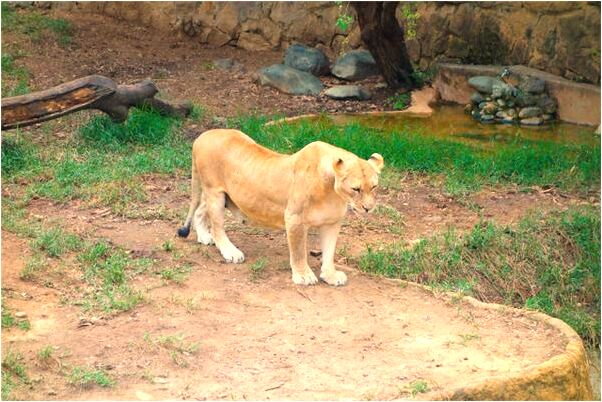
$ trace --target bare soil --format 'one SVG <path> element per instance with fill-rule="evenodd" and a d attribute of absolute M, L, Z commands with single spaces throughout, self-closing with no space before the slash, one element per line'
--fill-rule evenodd
<path fill-rule="evenodd" d="M 136 255 L 168 261 L 162 244 L 169 239 L 194 269 L 181 285 L 148 276 L 137 277 L 133 286 L 145 292 L 146 302 L 129 312 L 113 316 L 88 316 L 66 300 L 68 287 L 21 280 L 19 276 L 30 254 L 28 241 L 2 230 L 2 284 L 4 303 L 13 311 L 25 312 L 32 330 L 2 329 L 2 351 L 21 351 L 31 384 L 14 389 L 16 399 L 51 400 L 80 399 L 158 400 L 169 399 L 351 399 L 429 398 L 433 393 L 482 378 L 508 373 L 541 363 L 562 351 L 565 341 L 556 331 L 517 314 L 484 311 L 411 286 L 364 274 L 348 263 L 370 244 L 397 242 L 409 244 L 452 226 L 466 230 L 483 217 L 502 223 L 516 222 L 531 206 L 540 209 L 563 208 L 582 199 L 541 191 L 524 193 L 488 189 L 460 202 L 444 195 L 440 188 L 412 175 L 398 182 L 400 190 L 382 191 L 380 201 L 398 212 L 400 220 L 382 214 L 347 218 L 338 242 L 337 264 L 349 277 L 349 285 L 335 289 L 322 283 L 312 287 L 297 287 L 291 282 L 285 233 L 238 224 L 229 219 L 227 228 L 232 240 L 246 255 L 245 264 L 223 264 L 217 249 L 174 237 L 179 222 L 175 219 L 151 220 L 127 219 L 86 207 L 76 201 L 61 206 L 45 200 L 33 200 L 28 207 L 29 217 L 57 223 L 88 238 L 104 238 Z M 2 46 L 20 46 L 28 55 L 21 60 L 33 74 L 32 89 L 42 89 L 88 74 L 104 74 L 124 83 L 152 77 L 168 98 L 193 100 L 208 107 L 211 113 L 224 117 L 255 110 L 264 113 L 278 112 L 289 115 L 326 110 L 369 110 L 381 108 L 387 90 L 375 90 L 374 101 L 337 103 L 324 99 L 292 97 L 255 85 L 250 73 L 283 57 L 280 52 L 246 52 L 232 48 L 209 49 L 187 38 L 174 42 L 173 37 L 100 15 L 59 15 L 75 23 L 74 44 L 66 50 L 49 41 L 40 45 L 8 33 Z M 151 178 L 150 200 L 140 208 L 160 206 L 183 215 L 188 203 L 185 180 Z M 107 371 L 118 383 L 112 388 L 79 388 L 68 383 L 64 371 L 74 365 L 96 367 Z M 179 335 L 200 348 L 175 359 L 169 349 L 148 341 L 148 337 Z M 247 73 L 231 73 L 208 68 L 207 61 L 230 56 L 244 64 Z M 43 364 L 35 354 L 46 345 L 54 345 L 56 358 Z M 266 258 L 266 267 L 257 279 L 251 279 L 249 266 L 260 258 Z M 431 391 L 413 396 L 412 382 L 423 379 Z M 311 257 L 310 264 L 317 272 L 320 258 Z M 311 234 L 309 249 L 317 249 L 317 239 Z"/>

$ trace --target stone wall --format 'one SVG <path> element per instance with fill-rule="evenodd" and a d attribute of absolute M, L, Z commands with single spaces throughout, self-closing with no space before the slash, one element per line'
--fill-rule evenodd
<path fill-rule="evenodd" d="M 414 62 L 424 70 L 437 61 L 470 64 L 520 64 L 539 69 L 577 81 L 600 83 L 600 2 L 413 2 L 419 15 L 416 28 L 416 38 L 407 40 L 408 49 Z M 214 46 L 232 45 L 251 50 L 281 49 L 296 41 L 330 48 L 336 53 L 361 46 L 359 28 L 355 22 L 346 34 L 337 28 L 335 22 L 340 9 L 332 2 L 80 2 L 58 3 L 59 7 L 96 12 L 147 25 Z M 397 14 L 400 22 L 405 23 L 399 6 Z M 348 14 L 354 14 L 350 6 Z"/>

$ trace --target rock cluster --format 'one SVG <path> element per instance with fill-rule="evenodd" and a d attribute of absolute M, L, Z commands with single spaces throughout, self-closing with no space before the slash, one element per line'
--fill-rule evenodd
<path fill-rule="evenodd" d="M 319 49 L 297 44 L 293 44 L 286 49 L 283 64 L 277 64 L 260 69 L 257 74 L 257 81 L 262 85 L 270 86 L 288 94 L 299 95 L 318 95 L 324 87 L 318 76 L 323 76 L 331 73 L 337 77 L 349 81 L 359 80 L 379 73 L 374 60 L 369 52 L 365 50 L 352 51 L 338 58 L 333 65 L 331 72 L 330 62 L 327 56 Z M 365 100 L 371 98 L 371 93 L 357 85 L 337 85 L 325 91 L 324 95 L 334 99 L 350 99 Z"/>
<path fill-rule="evenodd" d="M 527 76 L 518 77 L 516 86 L 495 77 L 483 76 L 477 76 L 469 79 L 468 84 L 476 90 L 471 96 L 471 103 L 466 106 L 466 111 L 475 119 L 483 123 L 520 124 L 530 126 L 537 126 L 554 120 L 558 104 L 545 91 L 545 81 L 538 78 Z"/>

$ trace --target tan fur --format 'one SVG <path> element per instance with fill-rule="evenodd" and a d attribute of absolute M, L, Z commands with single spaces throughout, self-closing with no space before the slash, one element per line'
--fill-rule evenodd
<path fill-rule="evenodd" d="M 297 284 L 308 285 L 316 283 L 317 279 L 307 263 L 306 239 L 308 228 L 318 228 L 322 253 L 321 279 L 332 285 L 342 285 L 346 283 L 346 276 L 343 272 L 335 270 L 334 257 L 336 242 L 342 220 L 349 206 L 357 212 L 366 212 L 372 209 L 376 203 L 374 191 L 384 162 L 380 154 L 373 154 L 367 162 L 349 152 L 322 142 L 314 142 L 292 155 L 279 154 L 257 144 L 248 136 L 237 130 L 217 129 L 205 132 L 196 139 L 193 145 L 192 160 L 191 204 L 185 226 L 195 226 L 199 243 L 208 244 L 215 243 L 227 262 L 241 263 L 245 256 L 229 240 L 224 230 L 224 209 L 228 208 L 237 215 L 242 215 L 263 226 L 286 229 L 289 246 L 293 282 Z"/>

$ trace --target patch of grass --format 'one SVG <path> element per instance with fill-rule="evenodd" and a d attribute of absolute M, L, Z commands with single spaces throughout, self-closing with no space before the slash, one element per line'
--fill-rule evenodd
<path fill-rule="evenodd" d="M 72 368 L 71 373 L 67 377 L 67 381 L 71 384 L 83 388 L 89 388 L 95 384 L 101 387 L 111 387 L 115 384 L 115 380 L 110 377 L 104 370 L 95 369 L 90 367 L 81 367 L 77 366 Z"/>
<path fill-rule="evenodd" d="M 411 102 L 411 95 L 408 91 L 403 93 L 399 93 L 385 100 L 385 105 L 389 106 L 394 110 L 402 110 L 408 108 Z"/>
<path fill-rule="evenodd" d="M 186 342 L 184 334 L 170 335 L 161 335 L 153 338 L 149 333 L 144 333 L 144 339 L 150 346 L 163 348 L 168 350 L 170 356 L 175 364 L 180 367 L 185 367 L 189 366 L 186 356 L 197 354 L 199 350 L 200 344 L 193 342 Z"/>
<path fill-rule="evenodd" d="M 169 240 L 166 240 L 162 245 L 162 249 L 167 252 L 172 252 L 175 248 L 175 246 L 173 242 Z"/>
<path fill-rule="evenodd" d="M 265 117 L 249 116 L 230 121 L 230 126 L 240 129 L 262 145 L 280 152 L 293 153 L 313 141 L 321 140 L 350 151 L 365 159 L 375 152 L 383 154 L 386 166 L 397 170 L 443 176 L 446 189 L 453 194 L 477 191 L 484 185 L 493 185 L 514 183 L 523 186 L 552 186 L 568 191 L 579 191 L 586 192 L 600 188 L 600 145 L 561 144 L 517 138 L 513 142 L 501 144 L 491 151 L 460 142 L 427 136 L 409 129 L 401 129 L 395 132 L 385 132 L 355 124 L 336 126 L 324 120 L 307 121 L 278 124 L 264 127 Z"/>
<path fill-rule="evenodd" d="M 269 260 L 265 257 L 261 257 L 256 260 L 256 261 L 249 265 L 250 275 L 250 277 L 251 281 L 256 282 L 261 276 L 264 271 L 268 261 Z"/>
<path fill-rule="evenodd" d="M 149 145 L 162 143 L 171 137 L 175 126 L 178 120 L 163 116 L 154 111 L 135 108 L 130 111 L 126 124 L 117 124 L 112 121 L 110 117 L 104 115 L 94 117 L 85 125 L 80 130 L 80 134 L 87 142 L 99 144 L 117 146 L 130 143 L 135 144 L 142 144 Z"/>
<path fill-rule="evenodd" d="M 175 283 L 180 284 L 184 282 L 188 277 L 192 269 L 192 268 L 189 264 L 185 264 L 169 268 L 165 268 L 158 272 L 162 279 L 175 282 Z"/>
<path fill-rule="evenodd" d="M 17 56 L 6 52 L 1 55 L 1 69 L 3 77 L 2 84 L 2 97 L 11 97 L 26 94 L 30 92 L 28 85 L 30 73 L 27 69 L 16 62 Z"/>
<path fill-rule="evenodd" d="M 101 310 L 107 313 L 126 311 L 130 310 L 144 300 L 142 293 L 131 288 L 128 283 L 128 279 L 135 275 L 148 269 L 151 261 L 144 259 L 133 259 L 123 250 L 108 245 L 102 242 L 88 244 L 78 258 L 84 272 L 84 279 L 95 290 L 85 297 L 82 303 L 85 310 Z"/>
<path fill-rule="evenodd" d="M 32 279 L 37 276 L 39 272 L 43 271 L 43 269 L 48 263 L 44 257 L 40 254 L 36 253 L 29 259 L 22 270 L 19 274 L 20 279 L 27 281 Z"/>
<path fill-rule="evenodd" d="M 572 207 L 566 211 L 555 211 L 547 214 L 533 213 L 525 217 L 514 227 L 497 225 L 490 222 L 482 222 L 474 226 L 472 230 L 464 234 L 459 234 L 452 230 L 421 241 L 409 249 L 392 244 L 378 249 L 371 246 L 359 257 L 359 266 L 362 270 L 422 283 L 451 290 L 467 292 L 482 300 L 536 309 L 564 320 L 576 330 L 586 342 L 595 346 L 600 342 L 600 210 L 590 207 Z"/>
<path fill-rule="evenodd" d="M 196 104 L 192 104 L 192 109 L 188 118 L 192 120 L 193 121 L 202 121 L 206 115 L 207 111 L 203 106 Z"/>
<path fill-rule="evenodd" d="M 39 350 L 37 353 L 37 357 L 41 362 L 45 363 L 49 361 L 49 360 L 53 358 L 54 350 L 53 346 L 47 345 Z"/>
<path fill-rule="evenodd" d="M 35 42 L 39 42 L 46 38 L 49 32 L 56 39 L 59 44 L 64 47 L 69 45 L 72 41 L 73 29 L 71 23 L 63 19 L 52 18 L 42 14 L 34 10 L 28 10 L 16 11 L 9 2 L 2 2 L 2 31 L 6 30 L 20 33 L 28 36 Z"/>
<path fill-rule="evenodd" d="M 23 364 L 23 355 L 19 352 L 9 351 L 4 357 L 2 361 L 1 374 L 1 394 L 2 400 L 10 400 L 12 391 L 19 383 L 28 384 L 30 381 Z"/>
<path fill-rule="evenodd" d="M 3 184 L 19 183 L 25 191 L 28 198 L 37 197 L 63 202 L 74 199 L 84 200 L 89 207 L 109 206 L 113 213 L 128 216 L 137 210 L 137 205 L 148 200 L 142 177 L 148 174 L 180 174 L 189 170 L 191 158 L 190 143 L 180 136 L 179 121 L 161 116 L 155 112 L 133 110 L 125 124 L 118 124 L 98 116 L 81 128 L 82 136 L 75 136 L 68 144 L 50 144 L 44 147 L 37 147 L 24 138 L 19 137 L 8 139 L 8 147 L 2 146 L 2 162 Z"/>
<path fill-rule="evenodd" d="M 29 379 L 23 364 L 23 355 L 19 352 L 9 351 L 4 357 L 2 361 L 2 370 L 4 375 L 5 370 L 9 373 L 14 375 L 20 380 L 26 383 L 30 380 Z"/>
<path fill-rule="evenodd" d="M 409 384 L 411 395 L 414 396 L 418 394 L 419 393 L 425 393 L 429 391 L 430 389 L 427 382 L 423 380 L 416 380 Z"/>
<path fill-rule="evenodd" d="M 60 257 L 67 252 L 80 250 L 81 244 L 81 239 L 76 235 L 66 232 L 60 228 L 52 228 L 39 234 L 36 239 L 32 241 L 31 245 L 34 250 L 43 251 L 48 257 L 55 258 Z"/>

